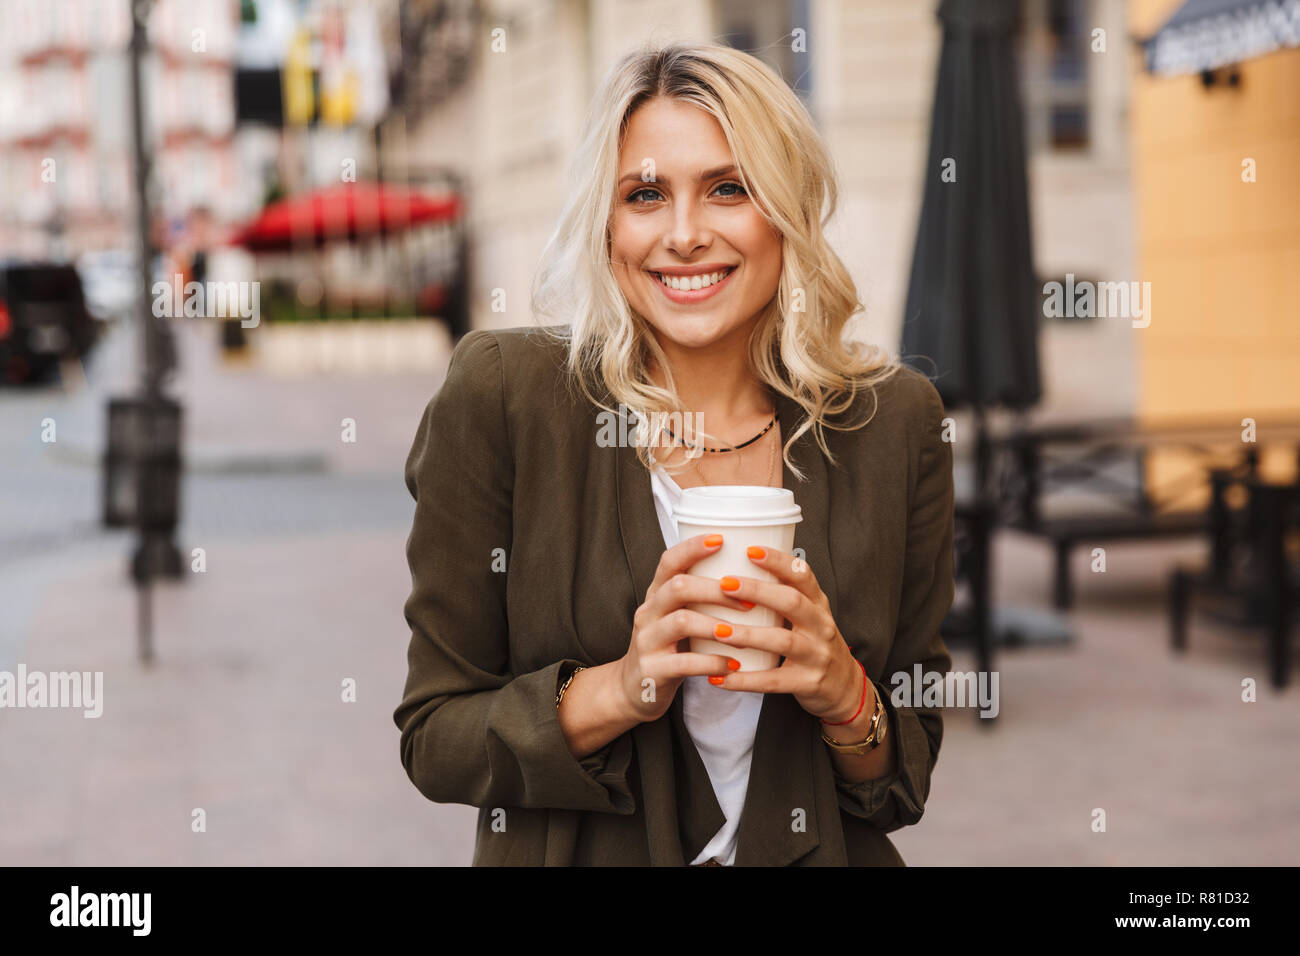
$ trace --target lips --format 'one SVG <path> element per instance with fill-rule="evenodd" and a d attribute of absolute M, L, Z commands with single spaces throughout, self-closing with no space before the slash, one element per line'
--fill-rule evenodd
<path fill-rule="evenodd" d="M 735 269 L 734 265 L 709 272 L 697 273 L 689 275 L 669 275 L 651 270 L 651 274 L 667 288 L 679 291 L 696 291 L 721 282 Z"/>
<path fill-rule="evenodd" d="M 678 304 L 695 304 L 715 296 L 729 286 L 731 277 L 738 270 L 737 265 L 690 276 L 665 276 L 661 273 L 648 270 L 656 285 L 667 299 Z M 665 282 L 677 284 L 677 289 Z M 701 283 L 698 288 L 690 288 L 697 283 Z M 709 284 L 703 285 L 706 278 Z"/>

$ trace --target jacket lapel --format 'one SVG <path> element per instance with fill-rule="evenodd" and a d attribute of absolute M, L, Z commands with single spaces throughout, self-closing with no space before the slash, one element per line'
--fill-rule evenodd
<path fill-rule="evenodd" d="M 674 729 L 674 749 L 677 792 L 678 826 L 685 864 L 691 864 L 727 820 L 719 804 L 706 768 L 685 724 L 683 694 L 679 692 L 670 707 L 668 716 Z"/>
<path fill-rule="evenodd" d="M 635 591 L 636 607 L 643 603 L 666 543 L 659 526 L 650 475 L 638 459 L 636 448 L 628 444 L 617 447 L 616 490 L 619 527 Z M 630 425 L 625 429 L 630 441 L 634 429 Z"/>
<path fill-rule="evenodd" d="M 736 865 L 785 866 L 819 847 L 813 760 L 820 740 L 815 718 L 804 710 L 790 694 L 765 694 L 757 727 L 748 788 L 738 836 Z M 649 475 L 638 459 L 634 446 L 617 448 L 616 491 L 619 526 L 638 607 L 643 601 L 665 545 L 658 523 Z M 832 613 L 836 613 L 836 590 L 828 545 L 829 477 L 825 459 L 809 432 L 799 437 L 792 448 L 792 457 L 805 472 L 806 480 L 800 483 L 783 464 L 783 486 L 793 491 L 803 519 L 796 527 L 795 541 L 829 599 Z M 678 738 L 674 753 L 679 834 L 689 863 L 725 821 L 703 763 L 684 725 L 679 694 L 667 714 Z M 804 415 L 798 403 L 778 393 L 773 399 L 779 411 L 783 443 Z"/>
<path fill-rule="evenodd" d="M 790 694 L 766 694 L 759 716 L 746 799 L 739 829 L 736 866 L 785 866 L 817 849 L 821 843 L 814 779 L 814 748 L 821 745 L 817 722 Z M 792 490 L 803 515 L 796 527 L 794 548 L 803 555 L 827 595 L 833 615 L 837 606 L 835 581 L 831 565 L 828 540 L 829 504 L 829 479 L 826 461 L 810 432 L 806 432 L 792 445 L 791 456 L 807 476 L 802 483 L 783 465 L 783 487 Z M 794 400 L 775 394 L 784 442 L 803 417 L 803 410 Z"/>
<path fill-rule="evenodd" d="M 644 758 L 653 752 L 658 758 L 657 766 L 672 766 L 672 779 L 642 780 L 648 804 L 652 791 L 659 802 L 676 807 L 675 828 L 656 809 L 646 806 L 653 865 L 678 865 L 691 862 L 726 821 L 700 755 L 684 724 L 682 694 L 677 693 L 666 717 L 635 729 L 638 752 Z M 659 525 L 649 474 L 637 457 L 634 446 L 617 447 L 616 491 L 619 526 L 635 593 L 635 607 L 643 603 L 666 543 Z"/>

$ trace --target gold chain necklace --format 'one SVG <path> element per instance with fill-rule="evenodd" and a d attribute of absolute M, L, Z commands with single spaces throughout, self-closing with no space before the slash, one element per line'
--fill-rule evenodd
<path fill-rule="evenodd" d="M 776 447 L 779 442 L 779 433 L 778 436 L 778 441 L 772 444 L 769 453 L 769 467 L 765 484 L 768 488 L 772 486 L 772 481 L 775 469 Z M 700 466 L 699 459 L 703 455 L 692 457 L 692 464 L 702 481 L 706 486 L 710 484 Z"/>

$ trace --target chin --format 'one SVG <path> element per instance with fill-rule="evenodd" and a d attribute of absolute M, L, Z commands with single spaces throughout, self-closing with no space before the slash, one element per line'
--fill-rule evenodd
<path fill-rule="evenodd" d="M 718 343 L 734 333 L 741 324 L 723 317 L 694 316 L 677 316 L 667 315 L 658 317 L 650 324 L 662 338 L 668 339 L 680 348 L 693 349 L 707 348 Z"/>

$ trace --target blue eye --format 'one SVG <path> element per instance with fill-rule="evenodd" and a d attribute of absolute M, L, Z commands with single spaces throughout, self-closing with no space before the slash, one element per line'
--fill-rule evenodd
<path fill-rule="evenodd" d="M 715 192 L 726 187 L 732 187 L 739 192 L 724 194 L 722 198 L 737 198 L 747 195 L 747 192 L 741 184 L 733 182 L 727 182 L 721 184 L 715 188 Z M 625 201 L 630 204 L 640 204 L 643 202 L 636 197 L 644 193 L 652 193 L 657 195 L 661 195 L 657 189 L 647 187 L 643 187 L 630 194 Z"/>
<path fill-rule="evenodd" d="M 638 203 L 637 197 L 641 194 L 649 192 L 652 193 L 657 193 L 657 190 L 647 188 L 643 188 L 635 191 L 627 197 L 627 202 L 634 204 Z"/>

